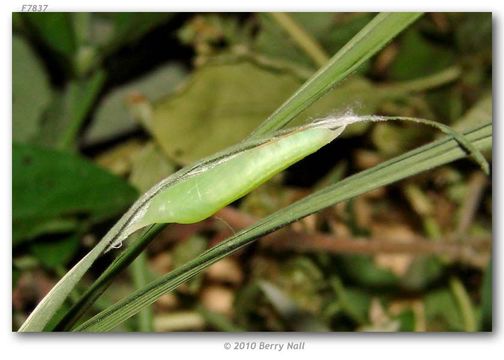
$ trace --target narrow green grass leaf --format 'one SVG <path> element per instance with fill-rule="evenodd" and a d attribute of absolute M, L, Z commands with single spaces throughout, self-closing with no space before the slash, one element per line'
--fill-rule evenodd
<path fill-rule="evenodd" d="M 380 187 L 458 159 L 467 156 L 467 152 L 462 148 L 457 140 L 451 137 L 447 137 L 423 146 L 350 177 L 338 183 L 323 189 L 274 213 L 243 230 L 171 272 L 155 280 L 144 288 L 139 290 L 93 317 L 77 328 L 76 331 L 91 331 L 96 332 L 112 330 L 118 325 L 154 302 L 162 295 L 176 288 L 199 273 L 212 264 L 242 247 L 249 244 L 259 238 L 312 213 Z M 479 150 L 492 148 L 492 124 L 488 123 L 465 134 L 466 138 Z"/>
<path fill-rule="evenodd" d="M 146 252 L 141 252 L 137 257 L 132 263 L 130 269 L 130 275 L 132 278 L 134 286 L 138 289 L 142 288 L 148 284 L 150 275 L 148 271 L 148 258 Z M 154 317 L 152 308 L 146 307 L 139 312 L 137 316 L 137 320 L 138 324 L 137 327 L 138 331 L 143 332 L 150 332 L 154 331 L 153 322 Z"/>
<path fill-rule="evenodd" d="M 64 302 L 68 295 L 77 283 L 89 268 L 102 253 L 108 244 L 107 242 L 100 242 L 65 275 L 50 291 L 37 306 L 20 328 L 19 332 L 38 332 L 43 331 L 46 325 Z"/>
<path fill-rule="evenodd" d="M 154 237 L 163 229 L 168 225 L 165 224 L 152 226 L 143 233 L 138 240 L 135 241 L 122 252 L 87 290 L 65 315 L 55 326 L 55 328 L 49 330 L 64 331 L 71 329 L 74 325 L 85 313 L 99 297 L 108 287 L 113 279 L 117 275 L 129 265 L 145 248 Z"/>
<path fill-rule="evenodd" d="M 375 54 L 397 35 L 419 17 L 422 13 L 380 13 L 371 21 L 340 50 L 330 60 L 327 64 L 318 71 L 266 120 L 256 129 L 252 135 L 254 137 L 269 133 L 285 126 L 304 110 L 330 90 L 339 82 L 355 71 L 358 67 Z"/>

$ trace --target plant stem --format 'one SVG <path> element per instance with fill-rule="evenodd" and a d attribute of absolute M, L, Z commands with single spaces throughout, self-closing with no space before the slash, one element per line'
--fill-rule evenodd
<path fill-rule="evenodd" d="M 105 72 L 101 71 L 97 71 L 90 79 L 83 79 L 78 82 L 70 82 L 66 91 L 66 110 L 70 118 L 70 122 L 56 145 L 61 149 L 74 149 L 76 138 L 80 130 L 85 119 L 89 112 L 91 107 L 96 99 L 100 90 L 105 83 L 106 77 Z"/>
<path fill-rule="evenodd" d="M 319 68 L 324 65 L 331 59 L 317 41 L 298 24 L 289 14 L 281 12 L 270 13 L 271 17 L 290 35 L 295 42 L 313 61 Z"/>

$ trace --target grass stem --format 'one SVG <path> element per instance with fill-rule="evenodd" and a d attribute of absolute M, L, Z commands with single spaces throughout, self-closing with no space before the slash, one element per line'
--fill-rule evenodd
<path fill-rule="evenodd" d="M 325 51 L 316 40 L 297 23 L 289 14 L 282 12 L 277 12 L 275 13 L 270 13 L 271 17 L 288 33 L 295 42 L 313 61 L 318 67 L 325 65 L 329 60 L 330 58 Z"/>

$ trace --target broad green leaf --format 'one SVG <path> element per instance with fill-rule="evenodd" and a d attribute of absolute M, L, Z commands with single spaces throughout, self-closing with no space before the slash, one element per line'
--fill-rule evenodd
<path fill-rule="evenodd" d="M 252 226 L 243 230 L 169 273 L 153 281 L 144 288 L 137 291 L 92 318 L 77 328 L 78 331 L 106 331 L 114 328 L 119 324 L 153 302 L 162 295 L 174 289 L 220 259 L 249 244 L 258 238 L 298 219 L 341 201 L 349 199 L 371 190 L 455 160 L 465 156 L 465 151 L 461 149 L 456 141 L 449 137 L 421 147 L 355 175 L 317 192 L 259 221 Z M 470 132 L 465 136 L 479 149 L 491 148 L 492 138 L 492 125 L 488 124 Z"/>
<path fill-rule="evenodd" d="M 41 227 L 40 221 L 46 221 L 52 224 L 59 219 L 73 219 L 84 216 L 91 220 L 96 220 L 110 217 L 127 208 L 136 197 L 136 191 L 120 178 L 110 174 L 79 156 L 35 146 L 14 144 L 12 164 L 13 168 L 13 232 L 14 244 L 26 239 L 18 235 L 18 231 L 26 234 L 26 227 L 37 223 L 39 230 L 48 231 L 51 227 Z M 31 237 L 39 234 L 30 233 Z"/>
<path fill-rule="evenodd" d="M 12 41 L 12 54 L 13 58 L 12 69 L 12 97 L 13 101 L 12 116 L 13 141 L 28 142 L 32 140 L 39 130 L 42 115 L 50 101 L 51 91 L 47 76 L 43 67 L 32 50 L 27 42 L 22 38 L 15 35 Z"/>
<path fill-rule="evenodd" d="M 179 65 L 173 63 L 169 63 L 134 81 L 111 91 L 99 103 L 91 125 L 86 131 L 84 137 L 85 144 L 93 144 L 108 140 L 116 136 L 124 134 L 136 128 L 139 124 L 134 117 L 130 107 L 135 105 L 129 97 L 139 96 L 144 97 L 147 103 L 155 101 L 172 92 L 179 83 L 185 77 L 185 70 Z"/>
<path fill-rule="evenodd" d="M 14 246 L 20 242 L 35 238 L 36 237 L 41 234 L 60 234 L 69 233 L 75 230 L 79 227 L 79 220 L 77 217 L 73 218 L 63 218 L 45 217 L 42 213 L 41 215 L 33 218 L 23 218 L 23 226 L 15 226 L 13 221 L 13 240 Z"/>

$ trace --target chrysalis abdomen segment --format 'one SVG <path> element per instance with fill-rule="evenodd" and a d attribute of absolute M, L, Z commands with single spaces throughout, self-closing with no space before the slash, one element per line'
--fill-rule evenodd
<path fill-rule="evenodd" d="M 222 208 L 253 190 L 276 174 L 330 142 L 339 135 L 342 129 L 333 130 L 326 127 L 310 127 L 280 136 L 254 148 L 248 149 L 219 164 L 163 190 L 151 200 L 142 216 L 136 221 L 135 228 L 139 228 L 155 223 L 180 223 L 185 224 L 198 222 L 207 218 Z"/>

